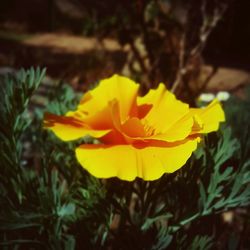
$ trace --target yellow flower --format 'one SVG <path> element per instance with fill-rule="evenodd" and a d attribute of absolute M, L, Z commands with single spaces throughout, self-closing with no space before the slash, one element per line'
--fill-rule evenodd
<path fill-rule="evenodd" d="M 138 177 L 147 180 L 154 180 L 159 178 L 165 173 L 171 173 L 177 170 L 183 166 L 196 148 L 202 134 L 217 130 L 220 122 L 225 120 L 224 113 L 219 102 L 215 99 L 212 103 L 205 108 L 200 109 L 196 108 L 189 108 L 189 105 L 177 100 L 173 94 L 168 91 L 162 83 L 155 89 L 151 89 L 145 96 L 141 97 L 138 94 L 139 85 L 127 78 L 117 75 L 101 81 L 99 86 L 85 94 L 75 111 L 71 111 L 62 116 L 46 113 L 44 123 L 45 127 L 50 129 L 61 139 L 65 141 L 75 140 L 84 136 L 89 135 L 99 139 L 102 144 L 84 144 L 79 146 L 76 150 L 76 155 L 77 159 L 82 166 L 93 175 L 99 178 L 104 178 L 117 177 L 121 179 L 131 181 Z"/>

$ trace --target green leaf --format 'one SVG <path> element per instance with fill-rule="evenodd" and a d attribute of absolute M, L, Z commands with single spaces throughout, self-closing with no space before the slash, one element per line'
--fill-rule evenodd
<path fill-rule="evenodd" d="M 164 220 L 168 220 L 170 218 L 174 216 L 170 213 L 168 213 L 166 214 L 157 216 L 153 218 L 146 218 L 146 219 L 142 226 L 141 225 L 141 230 L 143 231 L 147 231 L 154 223 Z"/>
<path fill-rule="evenodd" d="M 63 205 L 60 209 L 59 207 L 59 210 L 57 212 L 58 216 L 62 217 L 69 216 L 73 215 L 75 212 L 75 204 L 71 203 Z"/>

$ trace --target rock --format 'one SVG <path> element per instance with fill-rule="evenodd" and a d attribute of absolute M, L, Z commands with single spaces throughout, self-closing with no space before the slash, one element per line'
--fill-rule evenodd
<path fill-rule="evenodd" d="M 206 91 L 211 92 L 217 92 L 222 90 L 226 90 L 230 92 L 236 91 L 240 88 L 244 87 L 245 85 L 250 83 L 250 72 L 249 72 L 242 70 L 231 68 L 226 68 L 222 67 L 217 70 L 217 71 L 213 76 L 208 83 L 206 87 Z M 204 66 L 202 71 L 207 72 L 207 73 L 212 72 L 212 67 L 210 66 Z"/>
<path fill-rule="evenodd" d="M 31 37 L 22 41 L 23 44 L 36 47 L 44 47 L 56 50 L 58 52 L 67 53 L 71 53 L 75 54 L 104 49 L 111 52 L 121 50 L 121 46 L 119 44 L 116 40 L 107 38 L 102 40 L 103 41 L 98 41 L 98 39 L 94 38 L 82 37 L 70 35 L 59 34 L 47 33 L 38 34 Z"/>

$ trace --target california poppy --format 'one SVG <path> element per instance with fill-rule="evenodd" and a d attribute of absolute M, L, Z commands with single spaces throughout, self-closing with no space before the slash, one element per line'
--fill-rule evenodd
<path fill-rule="evenodd" d="M 94 89 L 89 91 L 84 95 L 75 111 L 70 111 L 63 116 L 46 113 L 44 120 L 44 126 L 50 129 L 61 139 L 65 141 L 75 140 L 84 136 L 89 135 L 100 140 L 100 144 L 84 144 L 76 148 L 76 158 L 83 167 L 93 175 L 99 178 L 117 177 L 124 180 L 132 181 L 137 177 L 147 180 L 154 180 L 159 178 L 165 173 L 171 173 L 177 170 L 183 166 L 196 148 L 201 138 L 201 134 L 212 132 L 217 130 L 220 122 L 225 121 L 225 116 L 220 104 L 216 99 L 205 108 L 189 108 L 189 105 L 176 99 L 174 95 L 165 88 L 164 84 L 160 83 L 157 89 L 151 89 L 146 95 L 142 97 L 138 95 L 139 84 L 123 76 L 115 75 L 110 78 L 102 80 L 98 86 Z"/>

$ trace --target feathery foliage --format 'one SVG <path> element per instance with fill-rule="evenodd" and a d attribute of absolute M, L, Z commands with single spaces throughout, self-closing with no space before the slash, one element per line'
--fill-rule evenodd
<path fill-rule="evenodd" d="M 125 182 L 114 178 L 106 180 L 95 179 L 79 166 L 75 158 L 74 151 L 75 146 L 85 142 L 92 143 L 92 138 L 84 138 L 73 143 L 67 143 L 60 141 L 50 132 L 42 128 L 43 113 L 47 110 L 59 114 L 75 107 L 79 99 L 77 94 L 67 85 L 59 84 L 46 93 L 47 99 L 45 106 L 34 106 L 39 91 L 38 87 L 43 81 L 45 70 L 38 69 L 22 70 L 15 75 L 1 76 L 0 103 L 1 115 L 0 134 L 1 141 L 0 166 L 0 249 L 63 249 L 67 250 L 80 249 L 198 249 L 216 249 L 216 241 L 221 234 L 220 230 L 214 229 L 220 214 L 229 210 L 250 205 L 250 144 L 248 139 L 249 99 L 243 100 L 233 98 L 225 105 L 228 121 L 219 132 L 206 136 L 198 149 L 183 168 L 173 174 L 165 175 L 157 181 L 147 182 L 138 179 L 133 182 Z M 239 119 L 231 119 L 240 112 Z M 208 221 L 205 227 L 201 226 Z"/>

